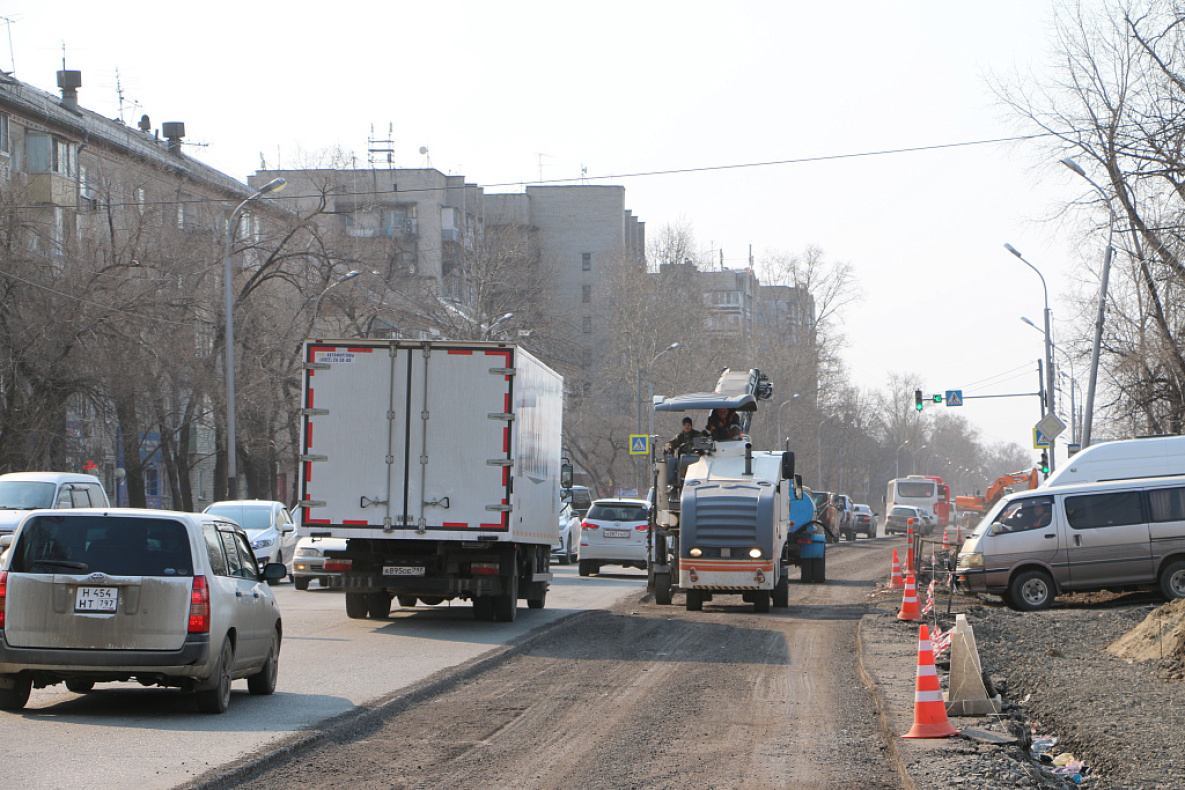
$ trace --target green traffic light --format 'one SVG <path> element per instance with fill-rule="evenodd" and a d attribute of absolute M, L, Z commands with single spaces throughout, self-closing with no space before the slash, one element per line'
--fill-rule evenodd
<path fill-rule="evenodd" d="M 943 395 L 939 394 L 935 394 L 931 397 L 934 403 L 938 404 L 942 403 L 943 399 Z"/>

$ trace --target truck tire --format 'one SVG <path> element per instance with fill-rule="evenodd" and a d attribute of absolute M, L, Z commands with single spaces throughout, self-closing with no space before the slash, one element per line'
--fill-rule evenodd
<path fill-rule="evenodd" d="M 786 608 L 789 604 L 789 590 L 788 577 L 783 574 L 779 579 L 778 583 L 776 584 L 772 593 L 772 606 L 780 608 Z"/>
<path fill-rule="evenodd" d="M 487 596 L 484 596 L 473 599 L 473 603 L 474 619 L 481 621 L 492 621 L 495 619 L 494 598 Z"/>
<path fill-rule="evenodd" d="M 578 570 L 579 576 L 584 577 L 590 576 L 598 572 L 599 568 L 595 562 L 587 560 L 580 560 Z"/>
<path fill-rule="evenodd" d="M 348 617 L 352 619 L 363 619 L 367 617 L 369 609 L 368 595 L 364 593 L 345 593 L 346 612 Z"/>
<path fill-rule="evenodd" d="M 397 598 L 398 603 L 401 607 L 408 608 L 412 608 L 416 606 L 418 600 L 416 596 L 406 595 L 399 595 Z"/>
<path fill-rule="evenodd" d="M 387 619 L 390 614 L 392 601 L 392 597 L 389 593 L 383 592 L 372 593 L 367 596 L 367 602 L 368 616 L 372 619 Z"/>
<path fill-rule="evenodd" d="M 668 571 L 654 574 L 654 597 L 657 604 L 666 606 L 672 604 L 671 575 Z"/>
<path fill-rule="evenodd" d="M 1038 570 L 1028 570 L 1018 574 L 1009 582 L 1007 601 L 1016 609 L 1022 611 L 1035 611 L 1048 608 L 1051 604 L 1056 595 L 1054 583 L 1046 572 Z"/>
<path fill-rule="evenodd" d="M 688 590 L 686 594 L 686 611 L 701 611 L 703 606 L 703 595 L 701 591 L 697 590 Z"/>
<path fill-rule="evenodd" d="M 770 591 L 761 590 L 755 592 L 753 596 L 754 613 L 767 613 L 770 611 L 771 599 Z"/>
<path fill-rule="evenodd" d="M 545 586 L 542 592 L 532 597 L 527 598 L 528 609 L 540 610 L 545 608 L 547 590 Z M 541 587 L 544 583 L 539 583 Z"/>
<path fill-rule="evenodd" d="M 517 608 L 519 576 L 515 573 L 506 579 L 506 588 L 503 593 L 493 598 L 494 618 L 496 622 L 513 622 L 516 616 Z"/>
<path fill-rule="evenodd" d="M 305 576 L 295 577 L 294 580 L 295 589 L 299 591 L 308 591 L 310 583 L 310 578 Z"/>

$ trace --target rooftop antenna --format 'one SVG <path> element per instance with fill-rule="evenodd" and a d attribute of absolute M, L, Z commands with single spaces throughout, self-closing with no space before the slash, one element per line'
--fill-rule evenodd
<path fill-rule="evenodd" d="M 15 60 L 15 53 L 12 42 L 11 28 L 13 23 L 15 20 L 13 18 L 6 16 L 0 16 L 0 19 L 6 24 L 9 47 L 10 51 L 11 73 L 16 73 Z"/>
<path fill-rule="evenodd" d="M 419 153 L 425 157 L 425 167 L 431 170 L 432 166 L 431 160 L 429 154 L 429 149 L 425 146 L 421 146 L 419 149 Z"/>
<path fill-rule="evenodd" d="M 116 86 L 119 109 L 119 119 L 121 123 L 125 123 L 125 107 L 133 111 L 141 106 L 139 102 L 126 100 L 122 84 L 120 72 L 116 67 Z"/>
<path fill-rule="evenodd" d="M 376 138 L 373 123 L 371 127 L 371 132 L 368 141 L 368 163 L 372 166 L 385 164 L 389 170 L 393 168 L 394 158 L 393 123 L 389 123 L 388 136 L 384 139 Z"/>
<path fill-rule="evenodd" d="M 552 156 L 544 153 L 537 153 L 538 160 L 539 178 L 539 183 L 543 183 L 543 157 L 553 158 Z"/>
<path fill-rule="evenodd" d="M 587 166 L 581 164 L 581 183 L 587 186 L 587 174 L 588 170 Z"/>

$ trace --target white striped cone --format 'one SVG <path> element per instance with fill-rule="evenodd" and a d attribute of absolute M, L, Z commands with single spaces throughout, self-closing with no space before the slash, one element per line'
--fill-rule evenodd
<path fill-rule="evenodd" d="M 914 576 L 911 574 L 906 577 L 901 608 L 896 617 L 901 620 L 911 621 L 921 619 L 921 615 L 916 590 L 916 582 Z"/>
<path fill-rule="evenodd" d="M 957 730 L 951 725 L 947 715 L 940 685 L 934 663 L 934 658 L 927 625 L 920 626 L 916 685 L 914 723 L 910 731 L 902 738 L 941 738 L 959 734 Z"/>
<path fill-rule="evenodd" d="M 892 564 L 891 577 L 888 589 L 904 589 L 904 582 L 898 558 L 897 549 L 894 547 Z"/>

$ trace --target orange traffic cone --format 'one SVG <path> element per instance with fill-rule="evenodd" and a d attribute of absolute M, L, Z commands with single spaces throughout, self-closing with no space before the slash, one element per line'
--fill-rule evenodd
<path fill-rule="evenodd" d="M 942 547 L 944 555 L 949 552 L 950 545 L 949 542 L 949 526 L 943 527 L 943 542 Z"/>
<path fill-rule="evenodd" d="M 905 578 L 903 598 L 901 608 L 897 616 L 898 619 L 908 621 L 918 620 L 922 618 L 917 597 L 915 577 L 911 574 Z"/>
<path fill-rule="evenodd" d="M 907 567 L 911 574 L 913 574 L 915 566 L 914 561 L 914 539 L 913 528 L 909 527 L 907 530 Z"/>
<path fill-rule="evenodd" d="M 915 699 L 914 723 L 909 732 L 901 737 L 906 738 L 943 738 L 958 734 L 948 719 L 938 677 L 935 669 L 933 652 L 930 641 L 928 627 L 924 623 L 920 628 Z"/>
<path fill-rule="evenodd" d="M 888 589 L 904 589 L 904 582 L 899 563 L 897 549 L 893 548 L 893 554 L 891 576 Z"/>

